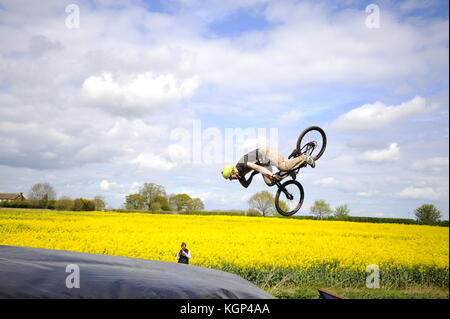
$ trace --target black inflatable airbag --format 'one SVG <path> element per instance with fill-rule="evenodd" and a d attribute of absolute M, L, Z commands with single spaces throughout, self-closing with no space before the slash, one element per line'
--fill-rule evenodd
<path fill-rule="evenodd" d="M 121 257 L 56 250 L 9 246 L 0 246 L 0 298 L 119 298 L 123 299 L 134 298 L 171 298 L 175 299 L 184 298 L 274 298 L 239 276 L 221 271 L 190 265 L 167 262 Z M 68 276 L 74 275 L 73 269 L 69 267 L 66 273 L 66 267 L 72 264 L 78 265 L 79 273 L 79 288 L 68 288 L 65 283 Z"/>

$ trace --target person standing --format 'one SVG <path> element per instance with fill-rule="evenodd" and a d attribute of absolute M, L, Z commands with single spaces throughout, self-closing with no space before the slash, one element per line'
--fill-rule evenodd
<path fill-rule="evenodd" d="M 192 258 L 190 252 L 186 247 L 186 243 L 184 242 L 181 243 L 181 248 L 178 252 L 176 256 L 176 259 L 178 260 L 178 264 L 179 263 L 189 264 L 189 259 Z"/>

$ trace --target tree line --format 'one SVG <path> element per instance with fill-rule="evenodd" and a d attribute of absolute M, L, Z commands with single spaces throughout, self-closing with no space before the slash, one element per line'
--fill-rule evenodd
<path fill-rule="evenodd" d="M 260 191 L 252 196 L 248 201 L 249 206 L 249 210 L 247 211 L 247 215 L 260 216 L 270 216 L 279 215 L 275 207 L 274 202 L 275 200 L 273 195 L 268 191 Z M 314 201 L 314 205 L 310 207 L 310 213 L 319 219 L 326 217 L 333 213 L 335 218 L 339 220 L 346 220 L 349 216 L 350 210 L 346 204 L 338 206 L 333 210 L 328 203 L 322 200 Z M 283 208 L 287 208 L 287 204 L 283 201 L 281 199 L 279 205 Z"/>
<path fill-rule="evenodd" d="M 199 198 L 192 198 L 187 194 L 167 194 L 163 186 L 153 183 L 144 183 L 137 193 L 126 196 L 123 206 L 124 210 L 130 210 L 158 212 L 167 212 L 172 211 L 183 212 L 204 211 L 204 202 Z M 0 207 L 23 208 L 34 208 L 76 211 L 86 211 L 103 210 L 107 207 L 103 196 L 96 196 L 92 199 L 80 198 L 71 199 L 65 195 L 57 199 L 57 193 L 52 185 L 48 183 L 37 183 L 28 192 L 26 201 L 8 201 L 0 202 Z M 316 200 L 310 208 L 310 213 L 314 219 L 322 219 L 343 220 L 361 222 L 387 222 L 410 223 L 428 225 L 448 226 L 448 221 L 443 221 L 441 212 L 432 204 L 424 204 L 414 210 L 415 220 L 400 218 L 383 218 L 350 216 L 350 210 L 345 203 L 332 209 L 329 203 L 323 200 Z M 275 216 L 279 215 L 274 205 L 274 197 L 269 191 L 261 191 L 253 195 L 248 201 L 249 209 L 241 213 L 249 216 Z M 294 216 L 294 218 L 308 218 L 308 216 Z M 279 205 L 287 205 L 282 200 Z M 239 214 L 233 211 L 234 216 Z M 210 212 L 217 214 L 221 212 Z"/>
<path fill-rule="evenodd" d="M 204 210 L 205 207 L 203 201 L 199 198 L 192 198 L 187 194 L 167 194 L 163 186 L 153 183 L 144 183 L 140 188 L 138 192 L 133 194 L 127 195 L 125 199 L 125 202 L 122 207 L 127 210 L 143 210 L 155 212 L 164 211 L 179 211 L 177 212 L 197 211 Z"/>
<path fill-rule="evenodd" d="M 310 214 L 314 216 L 317 219 L 326 219 L 350 221 L 364 221 L 366 220 L 361 220 L 363 217 L 350 216 L 350 210 L 347 204 L 343 204 L 338 206 L 333 209 L 325 200 L 316 200 L 310 208 Z M 279 215 L 274 205 L 274 196 L 268 191 L 262 191 L 255 194 L 248 200 L 249 208 L 246 213 L 246 215 L 257 216 L 274 216 Z M 441 221 L 442 216 L 441 212 L 432 204 L 424 204 L 414 210 L 415 223 L 425 225 L 437 225 L 448 226 L 448 221 Z M 385 218 L 378 218 L 381 222 L 389 222 L 393 219 Z M 408 219 L 402 219 L 401 223 L 407 223 Z M 281 201 L 279 205 L 285 205 L 287 204 Z M 369 218 L 374 222 L 377 218 Z"/>
<path fill-rule="evenodd" d="M 351 216 L 349 215 L 350 211 L 347 205 L 339 205 L 333 210 L 329 204 L 323 200 L 319 200 L 314 202 L 313 206 L 310 207 L 310 212 L 318 218 L 321 219 L 326 218 L 331 216 L 337 220 L 350 220 Z M 442 215 L 440 211 L 434 205 L 430 204 L 424 204 L 414 209 L 413 213 L 415 217 L 417 224 L 428 225 L 441 225 L 446 224 L 441 222 Z"/>
<path fill-rule="evenodd" d="M 26 200 L 22 201 L 8 201 L 0 202 L 0 207 L 21 208 L 51 209 L 73 211 L 85 211 L 104 210 L 106 206 L 106 202 L 102 196 L 95 196 L 93 199 L 79 198 L 72 199 L 66 196 L 63 196 L 57 199 L 57 192 L 51 184 L 47 183 L 39 183 L 32 186 L 28 192 Z"/>

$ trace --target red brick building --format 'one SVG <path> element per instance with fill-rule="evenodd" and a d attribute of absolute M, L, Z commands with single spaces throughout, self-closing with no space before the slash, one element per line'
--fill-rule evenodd
<path fill-rule="evenodd" d="M 24 201 L 25 199 L 25 197 L 23 195 L 23 193 L 0 193 L 0 202 L 5 201 Z"/>

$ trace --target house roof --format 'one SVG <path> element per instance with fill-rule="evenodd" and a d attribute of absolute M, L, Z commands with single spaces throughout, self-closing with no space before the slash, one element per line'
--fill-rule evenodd
<path fill-rule="evenodd" d="M 22 197 L 24 195 L 21 193 L 0 193 L 0 200 L 14 200 Z"/>

